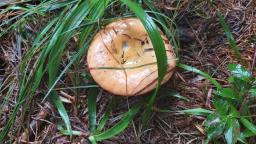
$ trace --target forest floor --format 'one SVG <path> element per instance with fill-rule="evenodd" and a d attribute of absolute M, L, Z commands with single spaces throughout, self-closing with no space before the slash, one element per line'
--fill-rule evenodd
<path fill-rule="evenodd" d="M 256 1 L 252 0 L 227 0 L 224 2 L 216 2 L 213 4 L 207 1 L 198 1 L 182 0 L 179 7 L 175 7 L 175 2 L 166 0 L 155 0 L 155 4 L 162 12 L 168 16 L 175 10 L 178 14 L 176 21 L 177 29 L 181 47 L 179 57 L 180 62 L 197 68 L 209 74 L 224 86 L 228 85 L 227 78 L 230 74 L 227 69 L 227 64 L 237 62 L 237 61 L 230 47 L 223 30 L 216 15 L 216 11 L 220 11 L 228 24 L 242 55 L 242 59 L 246 62 L 245 66 L 248 70 L 252 70 L 255 77 L 256 75 L 255 67 L 256 47 Z M 152 144 L 156 143 L 163 144 L 194 144 L 201 143 L 206 136 L 202 129 L 202 123 L 206 117 L 184 115 L 174 111 L 178 110 L 194 108 L 203 108 L 213 110 L 211 101 L 213 86 L 208 80 L 192 72 L 187 72 L 177 68 L 171 80 L 162 87 L 171 89 L 187 99 L 183 100 L 173 97 L 159 101 L 154 108 L 154 113 L 151 118 L 146 130 L 142 128 L 136 117 L 128 128 L 118 136 L 102 142 L 106 144 L 125 143 L 148 143 Z M 31 125 L 38 116 L 44 121 L 43 126 L 32 133 L 34 139 L 34 143 L 49 143 L 53 142 L 58 143 L 69 143 L 70 141 L 68 137 L 58 133 L 56 124 L 60 119 L 57 110 L 49 103 L 40 104 L 41 100 L 34 97 L 29 113 L 30 118 L 26 123 Z M 21 55 L 14 52 L 16 47 L 15 42 L 17 39 L 14 32 L 5 37 L 0 38 L 0 84 L 7 74 L 13 70 L 17 65 Z M 73 128 L 83 131 L 87 135 L 88 125 L 87 117 L 86 100 L 84 95 L 80 95 L 81 100 L 74 103 L 67 103 L 65 106 L 70 110 L 69 114 Z M 98 117 L 101 117 L 103 111 L 106 107 L 108 98 L 113 96 L 102 89 L 98 101 Z M 109 126 L 113 125 L 116 121 L 114 115 L 122 114 L 122 108 L 126 109 L 127 102 L 136 99 L 144 99 L 144 97 L 136 98 L 120 99 L 120 109 L 113 111 L 113 117 L 110 121 Z M 3 106 L 3 113 L 0 117 L 0 127 L 2 127 L 7 118 L 10 108 L 16 97 L 12 97 L 8 105 Z M 26 141 L 27 134 L 23 132 L 29 129 L 23 126 L 17 133 L 11 133 L 7 136 L 11 139 L 19 139 Z M 71 139 L 73 143 L 88 143 L 86 136 L 75 136 Z M 161 112 L 161 109 L 171 109 L 174 112 Z M 63 91 L 62 93 L 66 98 L 71 96 Z M 14 123 L 20 126 L 19 119 Z M 38 28 L 29 28 L 32 30 Z M 69 81 L 63 81 L 64 84 Z"/>

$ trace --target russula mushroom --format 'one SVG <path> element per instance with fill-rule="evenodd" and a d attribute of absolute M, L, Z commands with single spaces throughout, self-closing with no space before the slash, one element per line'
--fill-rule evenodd
<path fill-rule="evenodd" d="M 125 19 L 121 19 L 111 23 L 97 33 L 92 42 L 90 46 L 88 51 L 87 58 L 88 67 L 93 78 L 102 88 L 114 94 L 122 96 L 127 96 L 140 95 L 148 92 L 152 90 L 157 86 L 158 78 L 158 74 L 155 53 L 152 44 L 148 35 L 144 27 L 138 18 L 127 18 Z M 162 84 L 169 80 L 173 72 L 173 70 L 176 64 L 176 58 L 173 49 L 165 35 L 159 30 L 165 46 L 168 60 L 168 69 L 167 73 L 164 78 Z"/>

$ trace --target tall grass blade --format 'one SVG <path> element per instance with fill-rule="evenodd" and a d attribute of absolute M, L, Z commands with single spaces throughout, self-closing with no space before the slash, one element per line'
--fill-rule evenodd
<path fill-rule="evenodd" d="M 140 104 L 135 104 L 135 105 L 131 107 L 131 108 L 120 121 L 121 122 L 119 122 L 115 125 L 109 129 L 104 132 L 98 134 L 92 135 L 91 135 L 89 139 L 95 140 L 97 141 L 101 141 L 112 137 L 118 134 L 124 130 L 130 123 L 134 117 L 139 111 L 141 106 Z"/>
<path fill-rule="evenodd" d="M 89 120 L 89 124 L 90 132 L 94 133 L 93 132 L 95 131 L 96 127 L 96 104 L 97 96 L 99 92 L 98 88 L 92 88 L 90 89 L 89 89 L 87 98 L 88 100 L 87 104 L 88 106 Z"/>
<path fill-rule="evenodd" d="M 116 103 L 117 102 L 115 98 L 113 98 L 110 103 L 107 107 L 105 112 L 99 123 L 96 131 L 98 132 L 102 131 L 108 120 L 113 108 L 115 107 Z"/>
<path fill-rule="evenodd" d="M 194 72 L 204 77 L 210 81 L 211 83 L 215 85 L 217 89 L 221 89 L 222 87 L 220 83 L 216 81 L 216 80 L 206 73 L 194 67 L 189 66 L 184 64 L 179 63 L 178 65 L 177 63 L 177 66 L 184 69 L 188 71 Z"/>
<path fill-rule="evenodd" d="M 224 18 L 220 12 L 218 12 L 217 15 L 219 17 L 220 23 L 224 31 L 229 43 L 231 48 L 234 52 L 237 59 L 241 61 L 241 55 L 239 51 L 239 49 L 233 36 L 231 32 L 227 23 L 226 23 Z"/>

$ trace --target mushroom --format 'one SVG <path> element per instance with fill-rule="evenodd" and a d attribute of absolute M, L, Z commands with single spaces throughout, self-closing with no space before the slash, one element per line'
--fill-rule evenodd
<path fill-rule="evenodd" d="M 89 70 L 94 80 L 104 89 L 113 94 L 123 96 L 131 96 L 144 94 L 152 90 L 157 86 L 158 78 L 158 73 L 155 53 L 152 44 L 148 35 L 144 27 L 138 18 L 127 18 L 125 19 L 121 19 L 111 23 L 97 33 L 92 42 L 89 48 L 87 56 L 87 61 Z M 176 64 L 176 58 L 173 49 L 165 35 L 159 30 L 165 46 L 168 60 L 168 69 L 163 81 L 162 80 L 162 84 L 169 80 L 173 73 L 173 70 Z"/>

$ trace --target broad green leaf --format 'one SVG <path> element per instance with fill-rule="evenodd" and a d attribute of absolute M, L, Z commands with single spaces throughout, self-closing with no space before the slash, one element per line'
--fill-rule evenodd
<path fill-rule="evenodd" d="M 225 88 L 221 89 L 219 93 L 220 95 L 221 96 L 227 98 L 236 100 L 240 99 L 240 97 L 238 93 L 233 89 L 229 88 Z"/>
<path fill-rule="evenodd" d="M 240 113 L 242 112 L 240 112 L 235 108 L 233 104 L 229 104 L 230 108 L 230 111 L 228 116 L 234 118 L 239 118 L 241 114 Z"/>
<path fill-rule="evenodd" d="M 227 123 L 227 131 L 226 129 L 224 136 L 225 134 L 225 139 L 227 143 L 228 144 L 236 144 L 239 136 L 240 134 L 240 125 L 237 119 L 230 118 L 232 119 L 228 119 L 226 125 Z"/>
<path fill-rule="evenodd" d="M 231 85 L 232 83 L 233 88 L 236 89 L 237 93 L 238 91 L 240 96 L 241 94 L 241 96 L 248 92 L 248 91 L 251 86 L 250 82 L 243 80 L 233 75 L 229 77 L 228 80 Z"/>
<path fill-rule="evenodd" d="M 212 111 L 201 108 L 194 108 L 196 109 L 191 109 L 183 110 L 179 111 L 179 112 L 191 115 L 199 115 L 206 116 L 213 113 Z"/>
<path fill-rule="evenodd" d="M 225 128 L 225 123 L 222 122 L 220 117 L 216 114 L 210 114 L 207 118 L 207 119 L 203 124 L 207 133 L 207 139 L 206 141 L 207 143 L 212 140 L 221 136 Z"/>
<path fill-rule="evenodd" d="M 213 99 L 213 104 L 218 114 L 222 117 L 226 117 L 228 113 L 229 107 L 230 109 L 229 103 L 225 100 L 221 98 L 215 97 Z"/>
<path fill-rule="evenodd" d="M 141 105 L 137 104 L 131 107 L 131 108 L 119 122 L 115 125 L 109 129 L 101 133 L 98 133 L 94 135 L 92 135 L 88 138 L 96 141 L 99 141 L 110 138 L 118 134 L 124 130 L 130 123 L 136 114 L 139 112 Z"/>
<path fill-rule="evenodd" d="M 232 75 L 238 78 L 247 82 L 249 82 L 251 77 L 251 73 L 246 70 L 242 65 L 238 64 L 230 64 L 229 63 L 228 68 L 231 72 Z"/>
<path fill-rule="evenodd" d="M 243 125 L 255 135 L 256 135 L 256 126 L 247 119 L 243 117 L 241 117 L 240 120 Z"/>

